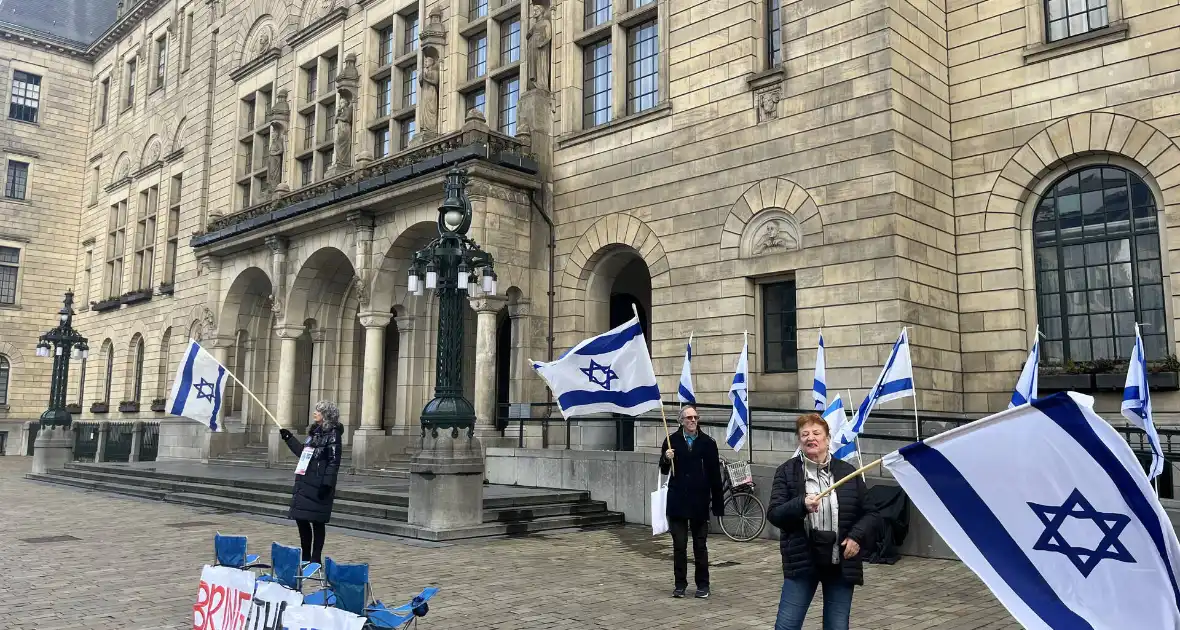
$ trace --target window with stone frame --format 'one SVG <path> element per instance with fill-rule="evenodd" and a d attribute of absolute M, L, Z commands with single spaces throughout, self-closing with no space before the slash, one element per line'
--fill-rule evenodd
<path fill-rule="evenodd" d="M 1044 5 L 1047 39 L 1050 42 L 1058 41 L 1079 35 L 1108 26 L 1110 22 L 1108 0 L 1044 0 Z"/>
<path fill-rule="evenodd" d="M 9 159 L 7 162 L 7 169 L 4 190 L 4 197 L 16 200 L 28 200 L 28 194 L 29 163 L 17 160 Z"/>
<path fill-rule="evenodd" d="M 594 128 L 625 116 L 643 113 L 659 106 L 667 101 L 665 12 L 667 3 L 644 0 L 582 0 L 581 30 L 573 34 L 573 43 L 580 48 L 581 63 L 573 68 L 574 84 L 581 88 L 581 116 L 569 120 L 570 130 L 574 130 L 580 121 L 581 129 Z"/>
<path fill-rule="evenodd" d="M 324 178 L 331 165 L 337 104 L 337 96 L 335 83 L 339 56 L 338 46 L 330 46 L 314 58 L 304 63 L 299 69 L 301 97 L 295 107 L 302 129 L 302 144 L 294 150 L 294 158 L 297 162 L 310 159 L 312 163 L 313 182 Z M 368 54 L 375 55 L 378 44 L 373 36 L 369 41 L 371 47 Z M 371 104 L 364 108 L 371 117 L 373 108 Z M 374 36 L 378 33 L 371 30 Z"/>
<path fill-rule="evenodd" d="M 783 63 L 782 48 L 781 0 L 766 0 L 766 51 L 768 68 L 778 66 Z"/>
<path fill-rule="evenodd" d="M 454 104 L 461 109 L 461 120 L 472 109 L 479 109 L 485 116 L 489 127 L 513 136 L 516 132 L 517 107 L 521 89 L 521 58 L 523 53 L 522 4 L 519 0 L 493 0 L 483 15 L 470 19 L 460 32 L 467 41 L 467 80 L 458 86 L 458 102 Z"/>
<path fill-rule="evenodd" d="M 90 304 L 93 275 L 93 249 L 88 247 L 85 252 L 84 263 L 82 289 L 82 301 L 83 306 Z"/>
<path fill-rule="evenodd" d="M 130 401 L 138 403 L 141 401 L 145 352 L 145 345 L 143 337 L 137 334 L 135 338 L 134 347 L 134 362 L 132 366 L 133 371 L 132 376 L 132 387 Z"/>
<path fill-rule="evenodd" d="M 154 59 L 155 57 L 155 65 L 153 89 L 158 89 L 164 87 L 165 83 L 167 63 L 168 59 L 168 40 L 166 34 L 158 38 L 155 42 Z"/>
<path fill-rule="evenodd" d="M 109 212 L 104 293 L 103 299 L 112 299 L 120 296 L 122 289 L 122 284 L 124 264 L 125 239 L 127 216 L 127 200 L 122 200 L 112 205 Z"/>
<path fill-rule="evenodd" d="M 377 98 L 368 126 L 372 152 L 375 158 L 387 157 L 401 148 L 394 146 L 394 139 L 398 137 L 401 124 L 415 115 L 417 99 L 417 81 L 418 15 L 416 11 L 407 10 L 392 15 L 374 25 L 372 32 L 375 38 L 381 64 L 370 76 Z"/>
<path fill-rule="evenodd" d="M 18 247 L 0 246 L 0 306 L 15 306 L 17 302 L 20 275 L 21 251 Z"/>
<path fill-rule="evenodd" d="M 796 283 L 793 279 L 762 285 L 763 372 L 768 373 L 793 372 L 798 370 L 796 308 Z"/>
<path fill-rule="evenodd" d="M 125 86 L 123 107 L 126 109 L 133 107 L 135 103 L 136 82 L 138 69 L 137 58 L 133 55 L 126 63 L 124 73 L 124 82 Z"/>
<path fill-rule="evenodd" d="M 399 149 L 404 150 L 408 148 L 416 132 L 416 121 L 414 117 L 410 117 L 399 122 Z"/>
<path fill-rule="evenodd" d="M 497 130 L 509 136 L 515 136 L 517 125 L 518 102 L 520 87 L 519 76 L 509 76 L 499 80 Z"/>
<path fill-rule="evenodd" d="M 101 166 L 96 166 L 91 169 L 90 195 L 89 204 L 94 205 L 98 203 L 99 199 L 99 194 L 101 187 Z"/>
<path fill-rule="evenodd" d="M 467 79 L 475 79 L 483 76 L 487 73 L 488 57 L 487 59 L 488 43 L 487 31 L 481 31 L 470 36 L 467 40 L 468 45 L 467 60 Z"/>
<path fill-rule="evenodd" d="M 268 84 L 240 97 L 238 151 L 236 173 L 236 180 L 239 193 L 238 209 L 243 209 L 264 200 L 267 192 L 266 179 L 266 160 L 270 136 L 270 127 L 266 119 L 272 103 L 272 86 Z"/>
<path fill-rule="evenodd" d="M 0 354 L 0 405 L 7 405 L 8 401 L 11 370 L 11 364 L 7 356 Z"/>
<path fill-rule="evenodd" d="M 657 23 L 654 18 L 628 29 L 627 114 L 635 114 L 655 107 L 659 101 L 659 78 L 658 74 L 659 54 Z"/>
<path fill-rule="evenodd" d="M 140 192 L 139 199 L 138 218 L 136 226 L 132 278 L 133 290 L 141 291 L 153 289 L 153 285 L 157 214 L 158 194 L 158 187 L 154 186 Z"/>
<path fill-rule="evenodd" d="M 162 284 L 169 285 L 175 283 L 176 264 L 179 245 L 179 234 L 180 212 L 182 200 L 181 196 L 183 188 L 183 175 L 179 174 L 171 177 L 168 201 L 169 205 L 166 232 L 166 246 Z"/>
<path fill-rule="evenodd" d="M 39 116 L 41 89 L 41 76 L 19 70 L 13 70 L 10 96 L 9 119 L 32 123 L 37 123 Z"/>
<path fill-rule="evenodd" d="M 113 381 L 114 363 L 113 343 L 108 339 L 103 343 L 103 351 L 105 355 L 105 371 L 104 380 L 102 386 L 102 402 L 109 406 L 111 397 Z"/>
<path fill-rule="evenodd" d="M 521 47 L 521 21 L 518 16 L 510 19 L 502 21 L 500 25 L 500 63 L 505 65 L 520 61 Z"/>
<path fill-rule="evenodd" d="M 583 92 L 583 128 L 590 128 L 607 123 L 612 119 L 611 84 L 611 43 L 609 39 L 599 41 L 584 47 Z"/>
<path fill-rule="evenodd" d="M 489 0 L 469 0 L 469 9 L 468 18 L 470 22 L 487 16 L 489 9 Z"/>
<path fill-rule="evenodd" d="M 1148 360 L 1159 360 L 1169 354 L 1157 206 L 1151 188 L 1134 172 L 1112 165 L 1094 165 L 1072 171 L 1054 183 L 1038 203 L 1033 223 L 1038 321 L 1042 335 L 1042 361 L 1053 364 L 1127 358 L 1134 344 L 1135 324 L 1139 323 Z"/>
<path fill-rule="evenodd" d="M 475 108 L 486 116 L 486 92 L 481 88 L 465 94 L 465 112 Z"/>
<path fill-rule="evenodd" d="M 312 158 L 309 157 L 297 160 L 300 174 L 300 186 L 306 186 L 312 183 L 313 179 L 313 162 Z"/>
<path fill-rule="evenodd" d="M 182 43 L 183 52 L 183 59 L 182 72 L 186 71 L 190 68 L 193 33 L 193 14 L 190 10 L 185 16 L 184 24 L 183 45 Z"/>
<path fill-rule="evenodd" d="M 160 358 L 157 369 L 156 398 L 161 399 L 166 398 L 168 394 L 169 378 L 169 371 L 172 365 L 171 358 L 171 327 L 165 329 L 160 342 Z M 246 373 L 243 369 L 237 373 Z"/>
<path fill-rule="evenodd" d="M 102 127 L 107 123 L 109 111 L 110 83 L 110 78 L 108 77 L 103 79 L 100 83 L 98 109 L 99 112 L 98 127 Z"/>

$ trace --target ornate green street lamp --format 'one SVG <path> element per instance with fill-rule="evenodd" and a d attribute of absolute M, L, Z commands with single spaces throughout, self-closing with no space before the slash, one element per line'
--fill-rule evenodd
<path fill-rule="evenodd" d="M 72 417 L 66 408 L 66 393 L 68 382 L 69 361 L 71 356 L 76 359 L 86 359 L 88 355 L 87 339 L 72 328 L 73 307 L 73 291 L 66 291 L 63 306 L 59 313 L 59 325 L 41 336 L 35 352 L 38 357 L 53 357 L 49 406 L 40 419 L 41 428 L 56 426 L 69 427 L 72 423 Z"/>
<path fill-rule="evenodd" d="M 448 173 L 445 185 L 445 198 L 439 208 L 438 223 L 439 236 L 415 253 L 408 276 L 408 291 L 420 297 L 427 289 L 438 292 L 439 320 L 435 396 L 424 407 L 421 418 L 422 435 L 428 430 L 436 438 L 440 429 L 451 429 L 452 438 L 458 438 L 460 428 L 466 428 L 469 437 L 474 434 L 475 414 L 472 404 L 463 397 L 462 374 L 465 300 L 482 294 L 496 295 L 497 286 L 493 257 L 467 236 L 472 220 L 471 205 L 465 191 L 467 176 L 463 170 L 456 168 Z"/>

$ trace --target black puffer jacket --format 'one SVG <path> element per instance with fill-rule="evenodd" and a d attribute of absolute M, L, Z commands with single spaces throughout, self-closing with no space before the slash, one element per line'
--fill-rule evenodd
<path fill-rule="evenodd" d="M 777 468 L 766 518 L 780 530 L 780 550 L 785 578 L 807 578 L 812 576 L 814 568 L 803 519 L 808 515 L 804 500 L 806 493 L 802 459 L 801 454 L 788 460 Z M 837 545 L 847 537 L 857 542 L 861 549 L 860 553 L 851 559 L 843 559 L 841 546 L 841 574 L 849 584 L 863 585 L 863 559 L 871 544 L 872 533 L 876 527 L 876 517 L 866 502 L 866 485 L 859 476 L 836 489 L 838 505 L 838 520 Z M 831 469 L 834 480 L 839 480 L 855 471 L 849 463 L 832 459 Z"/>
<path fill-rule="evenodd" d="M 290 519 L 325 523 L 329 522 L 331 515 L 341 457 L 341 438 L 344 428 L 337 423 L 331 430 L 326 430 L 319 423 L 310 429 L 306 440 L 302 443 L 293 435 L 286 440 L 287 445 L 296 456 L 300 456 L 305 448 L 316 449 L 304 475 L 296 475 L 289 515 Z"/>
<path fill-rule="evenodd" d="M 710 512 L 719 517 L 722 513 L 723 505 L 722 482 L 717 446 L 715 441 L 699 430 L 690 450 L 682 429 L 670 435 L 672 447 L 675 453 L 674 462 L 675 469 L 669 481 L 666 514 L 669 518 L 703 520 L 708 519 Z M 674 463 L 663 455 L 668 448 L 667 438 L 661 445 L 660 469 L 662 474 L 670 474 Z"/>

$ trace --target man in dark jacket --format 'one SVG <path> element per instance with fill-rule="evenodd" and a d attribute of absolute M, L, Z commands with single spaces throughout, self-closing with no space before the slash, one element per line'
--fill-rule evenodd
<path fill-rule="evenodd" d="M 339 422 L 339 410 L 333 402 L 322 401 L 317 404 L 313 416 L 316 423 L 310 428 L 307 439 L 302 443 L 287 429 L 280 429 L 280 435 L 293 453 L 301 459 L 297 466 L 289 517 L 296 522 L 300 536 L 303 562 L 322 563 L 321 557 L 325 534 L 325 524 L 330 520 L 341 459 L 341 438 L 344 428 Z"/>
<path fill-rule="evenodd" d="M 685 405 L 680 412 L 681 429 L 664 441 L 661 447 L 662 454 L 659 465 L 662 474 L 672 474 L 668 484 L 667 507 L 666 512 L 673 541 L 675 586 L 673 597 L 684 597 L 687 586 L 687 540 L 691 531 L 695 566 L 696 598 L 707 598 L 709 594 L 708 554 L 706 544 L 710 521 L 710 505 L 713 515 L 720 517 L 723 512 L 722 482 L 717 445 L 713 439 L 698 430 L 699 418 L 697 409 L 691 405 Z"/>

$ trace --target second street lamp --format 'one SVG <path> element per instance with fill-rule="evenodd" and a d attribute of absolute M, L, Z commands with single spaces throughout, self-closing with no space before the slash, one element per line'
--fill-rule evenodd
<path fill-rule="evenodd" d="M 474 435 L 475 413 L 471 402 L 463 398 L 462 375 L 465 300 L 482 292 L 491 295 L 496 294 L 497 284 L 493 257 L 467 236 L 472 220 L 471 205 L 465 191 L 467 180 L 466 173 L 460 169 L 454 169 L 448 173 L 445 185 L 445 197 L 439 208 L 438 223 L 439 236 L 414 254 L 408 278 L 408 290 L 415 295 L 422 296 L 425 290 L 437 290 L 439 317 L 435 395 L 424 407 L 421 418 L 423 435 L 428 429 L 435 438 L 440 430 L 451 429 L 452 437 L 458 438 L 460 428 L 465 428 L 469 437 Z"/>
<path fill-rule="evenodd" d="M 47 410 L 41 415 L 40 424 L 42 428 L 55 426 L 70 427 L 72 423 L 72 417 L 66 408 L 66 395 L 70 358 L 83 359 L 88 357 L 87 339 L 72 328 L 73 307 L 73 291 L 67 291 L 64 297 L 63 306 L 59 313 L 59 325 L 39 337 L 36 353 L 39 357 L 53 357 L 49 403 Z"/>

